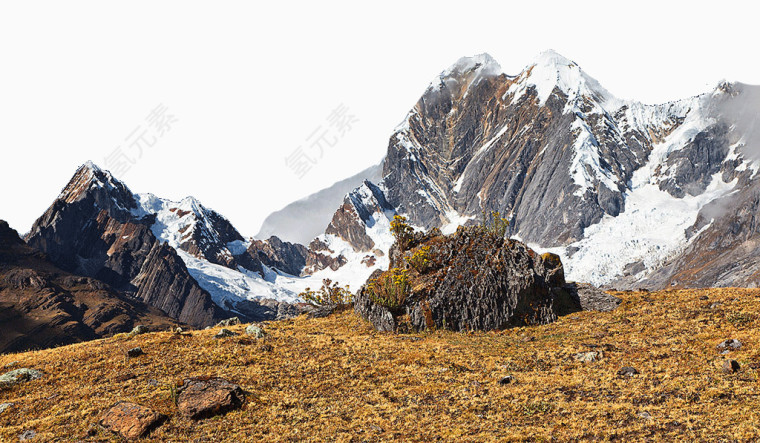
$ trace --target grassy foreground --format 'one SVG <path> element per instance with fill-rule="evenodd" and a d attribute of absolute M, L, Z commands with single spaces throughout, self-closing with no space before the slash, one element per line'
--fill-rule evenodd
<path fill-rule="evenodd" d="M 45 377 L 0 392 L 0 403 L 11 402 L 14 406 L 0 414 L 0 441 L 18 441 L 18 435 L 29 429 L 36 431 L 36 441 L 119 441 L 95 425 L 101 413 L 120 399 L 136 402 L 173 417 L 147 437 L 145 441 L 472 441 L 553 440 L 750 441 L 760 439 L 760 290 L 712 289 L 615 294 L 625 300 L 619 309 L 610 313 L 584 312 L 562 317 L 555 324 L 487 333 L 436 332 L 408 335 L 379 334 L 349 311 L 323 319 L 300 319 L 267 324 L 268 337 L 258 340 L 243 335 L 244 325 L 229 328 L 242 335 L 218 340 L 212 338 L 218 329 L 187 334 L 153 333 L 130 338 L 121 336 L 44 351 L 0 355 L 0 373 L 10 363 L 43 371 Z M 243 409 L 196 423 L 174 415 L 171 386 L 183 378 L 198 375 L 220 376 L 239 384 L 250 393 Z M 740 340 L 744 347 L 725 356 L 718 353 L 716 345 L 728 337 Z M 603 359 L 590 363 L 575 362 L 573 355 L 591 350 L 603 350 Z M 734 374 L 723 373 L 719 364 L 726 358 L 737 359 L 742 368 Z M 125 350 L 140 345 L 147 355 L 128 360 Z M 636 368 L 641 374 L 622 378 L 616 372 L 625 365 Z M 516 384 L 501 385 L 497 382 L 507 374 L 516 377 Z"/>

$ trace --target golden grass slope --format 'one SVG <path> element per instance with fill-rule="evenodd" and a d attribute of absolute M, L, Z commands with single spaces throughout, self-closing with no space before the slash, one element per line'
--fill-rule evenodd
<path fill-rule="evenodd" d="M 43 370 L 45 377 L 0 393 L 0 403 L 11 402 L 15 405 L 0 415 L 0 441 L 18 441 L 18 435 L 29 429 L 36 431 L 38 441 L 119 440 L 96 426 L 99 415 L 118 400 L 133 401 L 172 417 L 144 440 L 148 441 L 521 441 L 619 440 L 624 441 L 751 441 L 760 439 L 760 326 L 760 290 L 711 289 L 615 294 L 625 300 L 619 309 L 610 313 L 583 312 L 563 317 L 553 324 L 488 333 L 438 332 L 408 335 L 379 334 L 349 311 L 323 319 L 307 319 L 270 323 L 266 339 L 255 340 L 243 335 L 244 326 L 232 327 L 240 336 L 218 340 L 212 338 L 216 330 L 187 334 L 155 333 L 129 338 L 122 336 L 49 350 L 0 356 L 0 368 L 16 360 L 17 366 Z M 175 415 L 171 386 L 182 378 L 202 375 L 221 376 L 239 384 L 250 393 L 244 409 L 195 423 Z M 594 363 L 575 362 L 572 355 L 592 349 L 603 350 L 604 358 Z M 727 338 L 739 339 L 745 346 L 723 357 L 715 346 Z M 742 368 L 735 374 L 724 374 L 718 365 L 727 357 L 738 360 Z M 638 368 L 640 375 L 623 378 L 616 374 L 624 365 Z M 125 350 L 140 345 L 147 355 L 127 360 Z M 501 386 L 497 380 L 512 374 L 518 383 Z"/>

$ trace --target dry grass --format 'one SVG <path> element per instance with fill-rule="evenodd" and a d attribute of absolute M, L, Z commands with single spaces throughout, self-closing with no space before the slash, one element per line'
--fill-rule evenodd
<path fill-rule="evenodd" d="M 0 356 L 0 368 L 13 361 L 45 372 L 44 378 L 0 393 L 0 402 L 15 402 L 15 406 L 0 415 L 0 440 L 15 442 L 22 431 L 33 428 L 41 441 L 117 440 L 101 428 L 93 438 L 85 435 L 100 413 L 119 400 L 134 401 L 170 415 L 174 414 L 170 385 L 183 377 L 202 375 L 222 376 L 241 385 L 252 394 L 243 409 L 197 423 L 173 416 L 145 440 L 159 441 L 463 441 L 558 440 L 685 441 L 756 440 L 760 438 L 760 390 L 757 382 L 760 365 L 760 290 L 727 289 L 616 294 L 625 300 L 618 310 L 608 313 L 584 312 L 562 317 L 555 324 L 489 333 L 438 332 L 398 336 L 375 332 L 350 311 L 314 321 L 303 318 L 268 325 L 269 337 L 258 341 L 241 336 L 215 341 L 212 331 L 198 331 L 182 337 L 171 333 L 153 333 L 132 338 L 118 337 L 51 350 Z M 729 355 L 743 366 L 737 374 L 722 374 L 716 344 L 727 338 L 738 338 L 745 346 Z M 585 364 L 573 361 L 573 354 L 589 350 L 592 345 L 604 351 L 603 360 Z M 641 375 L 623 379 L 616 374 L 622 366 L 635 366 Z M 128 361 L 123 351 L 140 345 L 147 355 Z M 499 386 L 498 379 L 513 374 L 518 384 Z M 133 380 L 117 381 L 124 374 L 134 374 Z M 243 325 L 231 329 L 243 333 Z"/>

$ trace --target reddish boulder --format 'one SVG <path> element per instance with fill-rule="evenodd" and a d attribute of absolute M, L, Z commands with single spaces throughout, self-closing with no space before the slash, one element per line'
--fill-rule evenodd
<path fill-rule="evenodd" d="M 212 378 L 196 377 L 184 380 L 183 386 L 178 389 L 177 407 L 182 416 L 196 420 L 220 414 L 241 407 L 245 397 L 243 390 L 237 385 L 221 378 Z"/>
<path fill-rule="evenodd" d="M 100 423 L 103 427 L 127 439 L 136 439 L 142 437 L 155 427 L 159 426 L 166 417 L 148 408 L 134 403 L 124 402 L 120 402 L 115 405 L 102 416 Z"/>

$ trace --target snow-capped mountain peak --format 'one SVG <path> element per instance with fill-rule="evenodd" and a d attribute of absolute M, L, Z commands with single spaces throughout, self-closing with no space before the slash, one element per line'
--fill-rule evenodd
<path fill-rule="evenodd" d="M 488 54 L 483 53 L 473 56 L 463 57 L 446 69 L 433 79 L 427 89 L 428 92 L 435 93 L 444 89 L 455 95 L 465 95 L 471 86 L 476 85 L 483 79 L 497 76 L 503 74 L 501 66 Z"/>
<path fill-rule="evenodd" d="M 539 101 L 539 105 L 544 106 L 556 88 L 568 97 L 568 105 L 574 104 L 577 100 L 584 97 L 593 99 L 601 104 L 607 104 L 612 107 L 620 106 L 620 102 L 593 78 L 583 71 L 577 63 L 552 50 L 547 50 L 536 57 L 516 78 L 516 82 L 511 86 L 506 95 L 514 93 L 513 101 L 517 101 L 531 86 L 535 88 Z M 565 112 L 573 111 L 573 107 L 566 106 Z"/>

